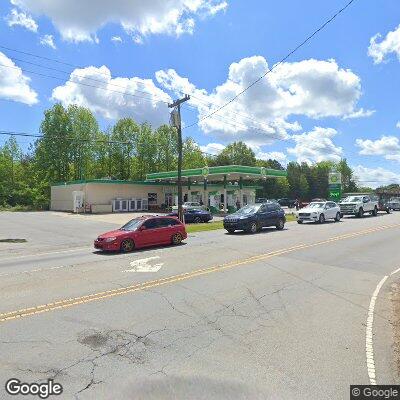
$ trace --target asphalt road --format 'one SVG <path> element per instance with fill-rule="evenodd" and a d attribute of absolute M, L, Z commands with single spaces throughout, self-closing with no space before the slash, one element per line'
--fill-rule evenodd
<path fill-rule="evenodd" d="M 4 383 L 12 376 L 25 382 L 44 381 L 51 378 L 63 385 L 62 399 L 305 399 L 338 399 L 349 398 L 349 384 L 368 384 L 370 380 L 366 358 L 366 326 L 371 297 L 382 278 L 400 267 L 399 253 L 400 213 L 360 219 L 348 218 L 339 223 L 297 225 L 291 222 L 283 232 L 269 229 L 254 235 L 241 234 L 229 235 L 222 230 L 192 234 L 182 246 L 148 249 L 125 255 L 107 255 L 95 252 L 91 247 L 92 239 L 101 232 L 115 228 L 112 224 L 89 221 L 83 222 L 50 213 L 1 213 L 0 218 L 0 238 L 27 238 L 27 243 L 0 243 L 0 398 L 19 398 L 5 394 Z M 391 307 L 387 288 L 397 277 L 393 274 L 383 285 L 375 305 L 373 327 L 374 366 L 378 384 L 399 383 L 392 347 Z"/>

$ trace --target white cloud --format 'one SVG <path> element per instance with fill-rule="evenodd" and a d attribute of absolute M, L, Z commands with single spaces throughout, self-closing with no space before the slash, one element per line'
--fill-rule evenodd
<path fill-rule="evenodd" d="M 370 45 L 368 49 L 368 55 L 373 58 L 376 64 L 382 63 L 385 59 L 388 54 L 392 53 L 396 53 L 400 62 L 400 25 L 393 31 L 389 31 L 383 39 L 381 34 L 377 34 L 370 39 Z M 379 39 L 382 39 L 380 42 L 379 43 Z"/>
<path fill-rule="evenodd" d="M 225 145 L 217 143 L 209 143 L 209 144 L 201 146 L 200 147 L 201 151 L 212 155 L 216 155 L 220 153 L 225 147 Z"/>
<path fill-rule="evenodd" d="M 0 99 L 6 99 L 30 105 L 36 104 L 38 101 L 37 97 L 38 97 L 37 93 L 29 86 L 30 78 L 23 75 L 22 70 L 14 64 L 15 63 L 0 51 Z"/>
<path fill-rule="evenodd" d="M 164 123 L 168 123 L 169 117 L 169 111 L 166 102 L 171 102 L 172 100 L 169 96 L 160 89 L 156 87 L 151 79 L 142 79 L 134 77 L 130 78 L 120 77 L 112 78 L 110 71 L 106 66 L 98 67 L 91 66 L 81 69 L 76 69 L 71 73 L 70 78 L 64 85 L 56 87 L 53 91 L 52 96 L 53 100 L 59 101 L 65 105 L 74 104 L 90 108 L 95 113 L 109 119 L 116 119 L 128 116 L 132 117 L 140 123 L 144 122 L 148 122 L 155 126 L 158 126 Z"/>
<path fill-rule="evenodd" d="M 360 109 L 356 111 L 344 116 L 343 119 L 349 119 L 364 118 L 372 116 L 375 112 L 375 110 L 365 110 L 362 108 L 360 108 Z"/>
<path fill-rule="evenodd" d="M 166 89 L 172 91 L 177 95 L 185 93 L 192 95 L 190 103 L 197 108 L 199 125 L 205 133 L 213 133 L 228 141 L 241 139 L 257 145 L 267 144 L 276 139 L 289 139 L 288 131 L 298 131 L 302 128 L 298 122 L 289 122 L 288 118 L 300 115 L 315 119 L 329 117 L 361 116 L 365 111 L 356 108 L 361 92 L 360 78 L 348 69 L 341 69 L 334 60 L 322 61 L 313 59 L 290 63 L 285 63 L 281 65 L 225 108 L 210 118 L 201 119 L 239 93 L 256 79 L 268 70 L 268 64 L 264 57 L 252 56 L 231 64 L 226 81 L 209 92 L 204 89 L 199 89 L 186 78 L 179 76 L 174 69 L 157 71 L 156 80 Z"/>
<path fill-rule="evenodd" d="M 256 158 L 259 159 L 264 160 L 268 160 L 270 159 L 275 160 L 282 164 L 286 164 L 288 160 L 287 159 L 287 155 L 282 152 L 276 151 L 268 152 L 264 152 L 260 150 L 261 151 L 256 152 Z"/>
<path fill-rule="evenodd" d="M 400 129 L 400 120 L 398 123 L 397 121 L 396 127 Z"/>
<path fill-rule="evenodd" d="M 12 9 L 10 14 L 6 17 L 7 24 L 11 27 L 16 26 L 20 26 L 26 28 L 26 29 L 36 33 L 38 29 L 38 26 L 35 20 L 30 16 L 23 12 L 18 12 L 18 10 L 16 9 Z"/>
<path fill-rule="evenodd" d="M 118 43 L 122 43 L 123 41 L 121 37 L 119 36 L 113 36 L 111 39 L 112 42 L 117 44 Z"/>
<path fill-rule="evenodd" d="M 399 174 L 381 167 L 375 168 L 370 168 L 359 165 L 353 168 L 355 176 L 358 181 L 360 185 L 374 188 L 391 184 L 395 183 L 400 184 L 400 176 Z"/>
<path fill-rule="evenodd" d="M 305 162 L 309 164 L 322 161 L 332 161 L 339 162 L 343 155 L 343 149 L 333 143 L 332 139 L 337 133 L 336 129 L 331 128 L 315 127 L 312 131 L 297 135 L 292 136 L 292 138 L 296 144 L 294 148 L 288 148 L 287 152 L 295 156 L 298 162 Z"/>
<path fill-rule="evenodd" d="M 47 46 L 53 49 L 56 49 L 56 47 L 53 36 L 48 34 L 47 34 L 40 38 L 40 44 Z"/>
<path fill-rule="evenodd" d="M 44 15 L 50 18 L 65 40 L 77 42 L 84 41 L 95 41 L 97 31 L 108 23 L 119 23 L 127 33 L 139 38 L 153 34 L 169 34 L 178 36 L 184 33 L 192 33 L 195 25 L 194 17 L 202 17 L 214 14 L 225 9 L 227 5 L 225 1 L 219 0 L 118 0 L 111 1 L 107 0 L 88 1 L 75 0 L 10 0 L 12 4 L 24 11 L 33 13 L 37 15 Z"/>
<path fill-rule="evenodd" d="M 282 164 L 285 164 L 287 161 L 287 156 L 283 153 L 278 151 L 264 152 L 260 146 L 254 145 L 249 145 L 254 152 L 257 159 L 266 160 L 272 159 L 276 160 Z M 206 145 L 200 146 L 201 151 L 208 154 L 214 155 L 218 155 L 226 146 L 222 144 L 218 143 L 210 143 Z"/>
<path fill-rule="evenodd" d="M 388 160 L 395 160 L 400 162 L 400 141 L 398 137 L 392 136 L 382 136 L 379 140 L 361 139 L 356 139 L 356 145 L 361 149 L 359 154 L 364 155 L 379 155 L 383 156 Z"/>

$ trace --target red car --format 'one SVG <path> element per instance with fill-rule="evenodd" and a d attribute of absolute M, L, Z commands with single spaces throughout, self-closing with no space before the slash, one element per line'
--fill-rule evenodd
<path fill-rule="evenodd" d="M 149 246 L 167 244 L 180 244 L 187 236 L 185 225 L 176 218 L 168 216 L 146 216 L 133 219 L 119 229 L 102 234 L 94 242 L 94 248 L 106 251 L 117 251 L 128 252 L 132 251 L 136 248 L 140 248 Z"/>

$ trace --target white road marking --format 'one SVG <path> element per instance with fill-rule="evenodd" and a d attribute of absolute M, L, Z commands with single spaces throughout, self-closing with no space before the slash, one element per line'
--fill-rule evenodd
<path fill-rule="evenodd" d="M 366 357 L 367 369 L 370 382 L 371 385 L 377 385 L 376 378 L 376 370 L 374 358 L 373 339 L 373 331 L 374 311 L 377 298 L 382 287 L 388 278 L 396 273 L 400 272 L 400 267 L 389 274 L 383 277 L 376 287 L 373 293 L 371 298 L 367 316 L 366 331 Z"/>
<path fill-rule="evenodd" d="M 159 271 L 164 264 L 165 263 L 157 263 L 152 265 L 150 262 L 156 260 L 160 259 L 159 255 L 158 256 L 150 257 L 133 261 L 130 263 L 131 269 L 125 270 L 122 272 L 155 272 Z"/>
<path fill-rule="evenodd" d="M 85 250 L 91 250 L 94 248 L 90 247 L 78 247 L 80 248 L 75 248 L 66 250 L 62 250 L 49 252 L 39 253 L 26 255 L 22 255 L 6 258 L 0 258 L 0 262 L 6 261 L 10 261 L 24 258 L 35 257 L 39 257 L 43 256 L 56 254 L 60 254 L 78 251 Z"/>

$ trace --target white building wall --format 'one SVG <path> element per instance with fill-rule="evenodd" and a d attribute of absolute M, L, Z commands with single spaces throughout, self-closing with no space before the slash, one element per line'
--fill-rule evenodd
<path fill-rule="evenodd" d="M 54 211 L 73 211 L 73 191 L 84 191 L 85 184 L 74 184 L 70 185 L 51 186 L 51 198 L 50 209 Z"/>

